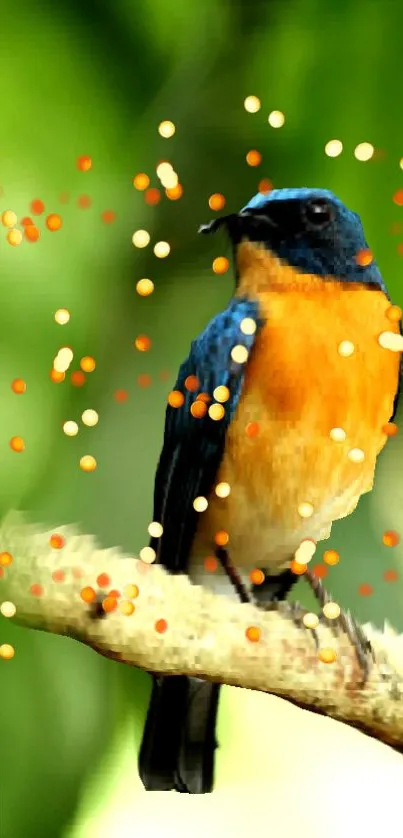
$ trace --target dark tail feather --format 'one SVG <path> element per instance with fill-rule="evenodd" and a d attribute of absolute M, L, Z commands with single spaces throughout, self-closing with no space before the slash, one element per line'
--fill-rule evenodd
<path fill-rule="evenodd" d="M 220 685 L 184 676 L 172 676 L 170 677 L 154 677 L 151 699 L 146 721 L 139 758 L 139 773 L 146 790 L 175 790 L 180 792 L 196 794 L 212 792 L 214 776 L 214 752 L 217 745 L 215 737 L 215 727 L 218 705 Z"/>

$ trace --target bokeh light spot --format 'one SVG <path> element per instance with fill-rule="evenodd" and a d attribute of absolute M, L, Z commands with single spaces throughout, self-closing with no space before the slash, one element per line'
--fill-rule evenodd
<path fill-rule="evenodd" d="M 97 463 L 95 458 L 91 455 L 85 455 L 80 458 L 79 464 L 82 471 L 89 473 L 94 471 L 97 467 Z"/>
<path fill-rule="evenodd" d="M 400 540 L 400 535 L 394 530 L 388 530 L 383 533 L 382 540 L 384 545 L 388 547 L 395 547 L 399 544 Z"/>
<path fill-rule="evenodd" d="M 323 555 L 323 559 L 326 564 L 330 566 L 334 566 L 338 564 L 340 560 L 340 555 L 335 549 L 329 549 L 324 551 Z"/>
<path fill-rule="evenodd" d="M 226 201 L 225 196 L 220 193 L 213 193 L 209 198 L 208 202 L 210 209 L 215 211 L 219 211 L 223 209 L 225 205 Z"/>
<path fill-rule="evenodd" d="M 230 264 L 229 261 L 226 257 L 220 256 L 222 257 L 217 257 L 213 260 L 212 267 L 214 273 L 221 275 L 225 273 L 229 268 Z"/>
<path fill-rule="evenodd" d="M 80 362 L 80 366 L 83 371 L 89 373 L 95 370 L 96 366 L 96 362 L 94 358 L 91 356 L 85 356 L 81 358 Z"/>
<path fill-rule="evenodd" d="M 168 622 L 164 619 L 160 619 L 155 622 L 154 627 L 156 632 L 160 634 L 161 634 L 165 633 L 168 627 Z"/>
<path fill-rule="evenodd" d="M 54 549 L 62 549 L 65 544 L 65 540 L 64 536 L 58 533 L 54 533 L 49 537 L 49 542 L 50 546 Z"/>
<path fill-rule="evenodd" d="M 246 157 L 246 161 L 249 166 L 255 167 L 259 165 L 261 165 L 260 164 L 262 160 L 262 156 L 260 152 L 256 150 L 251 150 L 247 153 Z"/>
<path fill-rule="evenodd" d="M 268 121 L 271 127 L 275 128 L 279 128 L 283 126 L 285 122 L 285 116 L 280 110 L 275 110 L 270 113 L 268 117 Z"/>
<path fill-rule="evenodd" d="M 184 403 L 184 395 L 178 390 L 172 390 L 168 396 L 168 403 L 171 407 L 176 408 L 181 407 Z"/>
<path fill-rule="evenodd" d="M 158 129 L 159 134 L 164 138 L 171 138 L 175 134 L 176 128 L 175 124 L 169 120 L 164 120 L 159 124 Z"/>
<path fill-rule="evenodd" d="M 59 231 L 62 226 L 62 220 L 59 214 L 54 213 L 48 215 L 46 219 L 46 226 L 50 232 Z"/>
<path fill-rule="evenodd" d="M 14 379 L 11 385 L 11 388 L 15 394 L 24 394 L 26 391 L 26 383 L 23 379 L 17 378 L 18 379 Z"/>
<path fill-rule="evenodd" d="M 139 173 L 134 176 L 132 183 L 134 187 L 138 190 L 143 191 L 148 188 L 150 181 L 149 177 L 144 173 Z"/>
<path fill-rule="evenodd" d="M 373 587 L 369 584 L 367 583 L 363 583 L 359 586 L 358 591 L 358 593 L 362 596 L 368 596 L 372 595 L 373 591 Z"/>
<path fill-rule="evenodd" d="M 255 626 L 248 626 L 245 632 L 245 635 L 248 641 L 253 642 L 257 642 L 260 640 L 261 636 L 261 631 L 259 627 Z"/>
<path fill-rule="evenodd" d="M 35 215 L 39 215 L 43 213 L 45 209 L 45 206 L 42 200 L 38 199 L 33 199 L 30 205 L 30 208 L 31 212 Z"/>
<path fill-rule="evenodd" d="M 325 154 L 330 157 L 334 158 L 338 156 L 342 153 L 343 149 L 343 143 L 339 140 L 335 139 L 327 142 L 325 146 Z"/>
<path fill-rule="evenodd" d="M 261 107 L 261 101 L 256 95 L 250 95 L 245 98 L 244 102 L 244 106 L 245 110 L 249 113 L 255 113 L 259 111 Z"/>
<path fill-rule="evenodd" d="M 78 169 L 83 172 L 89 171 L 92 167 L 92 160 L 90 156 L 86 155 L 81 155 L 83 156 L 78 157 L 76 163 Z"/>
<path fill-rule="evenodd" d="M 145 297 L 151 295 L 154 290 L 154 284 L 151 280 L 147 278 L 143 278 L 138 281 L 136 285 L 136 290 L 139 295 Z"/>
<path fill-rule="evenodd" d="M 25 443 L 23 439 L 22 438 L 18 436 L 13 436 L 15 437 L 12 437 L 9 443 L 10 447 L 14 452 L 19 453 L 25 450 Z"/>

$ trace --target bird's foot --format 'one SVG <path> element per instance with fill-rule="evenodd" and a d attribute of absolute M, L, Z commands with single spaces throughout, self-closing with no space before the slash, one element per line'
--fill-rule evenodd
<path fill-rule="evenodd" d="M 308 631 L 314 641 L 316 648 L 319 649 L 319 642 L 318 635 L 315 628 L 311 628 L 305 624 L 303 617 L 306 612 L 299 602 L 295 601 L 291 602 L 284 600 L 273 599 L 273 600 L 265 604 L 258 605 L 265 611 L 276 610 L 289 617 L 290 617 L 295 626 L 300 629 L 302 628 Z"/>
<path fill-rule="evenodd" d="M 341 610 L 339 616 L 334 619 L 327 618 L 325 614 L 320 615 L 321 622 L 332 628 L 336 634 L 345 633 L 348 637 L 355 650 L 357 658 L 362 674 L 362 679 L 361 686 L 364 686 L 368 678 L 374 659 L 374 655 L 372 647 L 361 626 L 354 618 L 349 611 Z M 322 609 L 328 602 L 333 602 L 333 598 L 326 589 L 321 580 L 310 571 L 308 569 L 304 575 L 312 590 Z"/>

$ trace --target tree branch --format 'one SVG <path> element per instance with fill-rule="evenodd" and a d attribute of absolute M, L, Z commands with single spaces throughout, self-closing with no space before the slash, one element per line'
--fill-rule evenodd
<path fill-rule="evenodd" d="M 74 526 L 63 526 L 47 531 L 39 526 L 28 524 L 21 513 L 11 512 L 0 525 L 0 561 L 3 571 L 0 581 L 0 602 L 9 601 L 16 606 L 14 620 L 21 625 L 72 637 L 106 656 L 151 672 L 176 675 L 183 674 L 274 694 L 303 707 L 348 723 L 398 749 L 403 749 L 403 638 L 386 625 L 382 632 L 367 624 L 364 629 L 373 646 L 375 661 L 364 689 L 360 687 L 361 672 L 348 637 L 320 623 L 317 629 L 320 648 L 331 647 L 338 656 L 333 664 L 322 664 L 311 632 L 295 624 L 290 607 L 285 605 L 274 611 L 263 611 L 249 604 L 241 604 L 192 584 L 186 576 L 170 576 L 161 566 L 148 565 L 139 559 L 124 557 L 118 549 L 98 549 L 94 537 L 80 534 Z M 94 616 L 94 607 L 83 600 L 81 594 L 84 588 L 92 588 L 102 599 L 110 589 L 118 590 L 120 597 L 108 601 L 115 609 L 99 618 Z M 65 542 L 61 550 L 50 546 L 50 536 L 56 533 L 64 537 Z M 247 638 L 249 627 L 259 630 L 248 634 L 260 638 L 254 641 Z M 5 551 L 12 555 L 12 562 L 3 556 Z"/>

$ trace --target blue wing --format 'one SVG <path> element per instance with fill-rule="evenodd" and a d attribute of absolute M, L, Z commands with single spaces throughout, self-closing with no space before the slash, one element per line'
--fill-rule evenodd
<path fill-rule="evenodd" d="M 252 318 L 257 324 L 257 331 L 262 324 L 259 316 L 257 303 L 245 298 L 233 298 L 226 309 L 212 320 L 201 335 L 191 345 L 190 354 L 180 368 L 175 388 L 184 395 L 184 404 L 178 408 L 167 406 L 163 447 L 156 474 L 154 494 L 154 520 L 163 524 L 163 535 L 159 538 L 152 538 L 150 544 L 157 553 L 157 561 L 173 572 L 186 572 L 188 560 L 200 513 L 194 511 L 193 502 L 197 496 L 208 496 L 212 488 L 224 451 L 226 431 L 236 410 L 242 390 L 246 365 L 232 361 L 231 351 L 235 345 L 244 345 L 250 353 L 257 334 L 245 335 L 240 328 L 244 318 Z M 208 393 L 213 402 L 213 392 L 220 384 L 228 387 L 230 395 L 224 406 L 226 415 L 220 420 L 212 420 L 208 413 L 202 418 L 195 418 L 189 410 L 199 393 Z M 189 392 L 184 384 L 188 376 L 196 376 L 199 385 L 197 391 Z"/>

